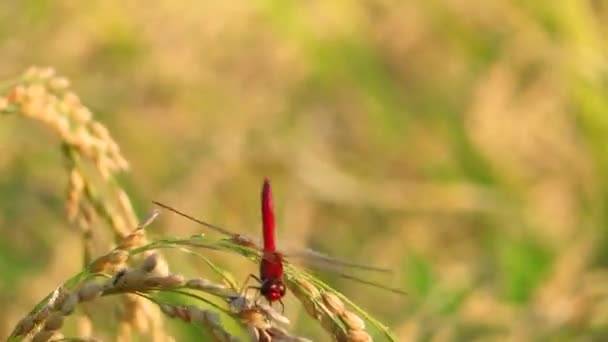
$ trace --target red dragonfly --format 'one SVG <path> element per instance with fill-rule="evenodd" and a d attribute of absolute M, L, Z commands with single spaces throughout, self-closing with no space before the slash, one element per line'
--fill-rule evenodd
<path fill-rule="evenodd" d="M 283 257 L 285 254 L 277 251 L 276 247 L 275 232 L 275 221 L 272 196 L 272 192 L 269 180 L 266 178 L 264 181 L 261 194 L 261 209 L 263 225 L 263 246 L 261 251 L 262 255 L 259 272 L 259 278 L 253 275 L 249 275 L 260 283 L 260 287 L 253 287 L 259 290 L 261 295 L 270 303 L 277 301 L 283 306 L 281 299 L 286 295 L 286 287 L 283 281 Z M 302 257 L 314 262 L 329 264 L 334 266 L 349 267 L 373 271 L 390 272 L 390 270 L 369 266 L 356 264 L 338 259 L 310 250 L 306 250 L 298 253 L 290 253 L 289 256 Z M 223 228 L 195 218 L 176 209 L 156 201 L 153 201 L 153 203 L 186 218 L 219 232 L 249 246 L 259 248 L 248 238 L 238 234 L 235 234 Z M 405 292 L 400 290 L 387 287 L 382 285 L 348 275 L 339 273 L 340 276 L 366 284 L 377 287 L 400 294 L 405 294 Z"/>

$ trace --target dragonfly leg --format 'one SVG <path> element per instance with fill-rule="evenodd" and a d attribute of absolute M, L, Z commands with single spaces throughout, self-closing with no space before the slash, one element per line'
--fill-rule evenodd
<path fill-rule="evenodd" d="M 256 306 L 258 302 L 260 297 L 260 293 L 261 287 L 257 286 L 248 286 L 243 290 L 242 295 L 242 296 L 246 298 L 247 291 L 254 290 L 256 294 L 253 301 Z"/>
<path fill-rule="evenodd" d="M 283 300 L 279 300 L 279 302 L 281 305 L 281 314 L 284 315 L 284 313 L 285 307 L 283 302 L 281 301 Z"/>
<path fill-rule="evenodd" d="M 259 284 L 262 284 L 262 282 L 258 277 L 253 274 L 249 274 L 245 279 L 245 280 L 241 286 L 240 289 L 241 289 L 240 293 L 244 292 L 243 290 L 247 288 L 247 286 L 251 279 L 255 279 Z"/>
<path fill-rule="evenodd" d="M 259 292 L 260 287 L 248 286 L 248 284 L 252 278 L 256 280 L 259 284 L 262 284 L 262 281 L 256 276 L 252 274 L 249 274 L 241 286 L 239 292 L 241 296 L 245 297 L 246 294 L 249 289 L 254 288 L 258 290 Z"/>

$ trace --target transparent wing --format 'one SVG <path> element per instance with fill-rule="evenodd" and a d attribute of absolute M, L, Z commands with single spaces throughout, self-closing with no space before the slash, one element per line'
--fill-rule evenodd
<path fill-rule="evenodd" d="M 336 273 L 340 276 L 346 279 L 360 283 L 365 285 L 374 287 L 391 292 L 396 294 L 405 296 L 407 293 L 406 291 L 396 288 L 390 287 L 380 283 L 369 281 L 364 279 L 340 272 L 341 273 Z"/>
<path fill-rule="evenodd" d="M 172 207 L 156 201 L 152 201 L 152 203 L 177 214 L 192 221 L 200 224 L 215 231 L 220 233 L 231 237 L 240 236 L 239 234 L 236 234 L 226 229 L 216 225 L 207 222 L 196 218 L 192 216 L 182 212 Z"/>
<path fill-rule="evenodd" d="M 328 271 L 346 279 L 382 289 L 402 295 L 406 294 L 404 291 L 386 286 L 382 284 L 373 282 L 341 272 L 343 268 L 349 268 L 377 272 L 389 273 L 393 270 L 368 265 L 360 264 L 329 256 L 320 252 L 310 249 L 303 249 L 298 251 L 280 252 L 279 257 L 284 256 L 290 259 L 299 259 L 305 263 L 307 267 L 323 271 Z M 257 243 L 251 238 L 244 235 L 234 233 L 224 228 L 193 217 L 174 208 L 154 200 L 153 203 L 163 208 L 173 212 L 194 222 L 198 223 L 219 233 L 227 236 L 237 243 L 260 250 L 259 243 Z M 276 255 L 261 253 L 263 258 L 269 258 L 275 261 Z"/>
<path fill-rule="evenodd" d="M 355 263 L 334 257 L 329 256 L 320 252 L 310 249 L 305 249 L 298 251 L 289 251 L 281 254 L 291 259 L 299 259 L 303 261 L 307 264 L 318 265 L 320 269 L 326 266 L 330 269 L 349 268 L 378 272 L 389 273 L 393 272 L 390 269 L 367 265 Z"/>

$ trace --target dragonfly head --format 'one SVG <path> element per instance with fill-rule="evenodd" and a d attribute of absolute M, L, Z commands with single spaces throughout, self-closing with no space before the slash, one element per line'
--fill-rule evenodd
<path fill-rule="evenodd" d="M 260 290 L 262 295 L 270 302 L 276 301 L 281 299 L 286 293 L 286 289 L 284 284 L 281 278 L 270 278 L 265 280 L 262 285 Z"/>

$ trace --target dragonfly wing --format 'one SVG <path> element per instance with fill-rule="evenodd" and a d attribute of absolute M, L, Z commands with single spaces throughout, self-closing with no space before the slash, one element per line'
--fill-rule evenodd
<path fill-rule="evenodd" d="M 390 270 L 349 263 L 350 262 L 345 262 L 349 265 L 343 265 L 328 263 L 318 265 L 313 265 L 307 264 L 307 268 L 318 271 L 322 273 L 327 273 L 336 275 L 342 278 L 348 279 L 355 282 L 387 291 L 400 295 L 408 295 L 404 290 L 387 286 L 382 283 L 370 281 L 362 278 L 342 272 L 345 267 L 352 267 L 359 268 L 363 267 L 363 270 L 379 271 L 384 272 L 391 272 Z M 332 260 L 335 258 L 329 258 Z"/>
<path fill-rule="evenodd" d="M 173 212 L 178 215 L 204 226 L 222 234 L 232 237 L 239 236 L 239 234 L 236 234 L 224 228 L 207 222 L 194 217 L 190 215 L 180 211 L 170 206 L 157 201 L 151 201 L 156 205 Z"/>
<path fill-rule="evenodd" d="M 397 288 L 393 288 L 382 284 L 370 281 L 344 273 L 336 273 L 340 276 L 346 279 L 357 282 L 366 285 L 379 288 L 388 291 L 392 292 L 399 295 L 408 295 L 406 294 L 408 293 L 403 290 Z"/>
<path fill-rule="evenodd" d="M 378 272 L 391 273 L 393 270 L 374 266 L 359 264 L 333 257 L 327 255 L 311 249 L 304 249 L 304 250 L 287 253 L 282 254 L 290 258 L 302 259 L 306 264 L 319 265 L 319 268 L 327 268 L 331 269 L 346 268 L 360 269 L 361 270 Z"/>

